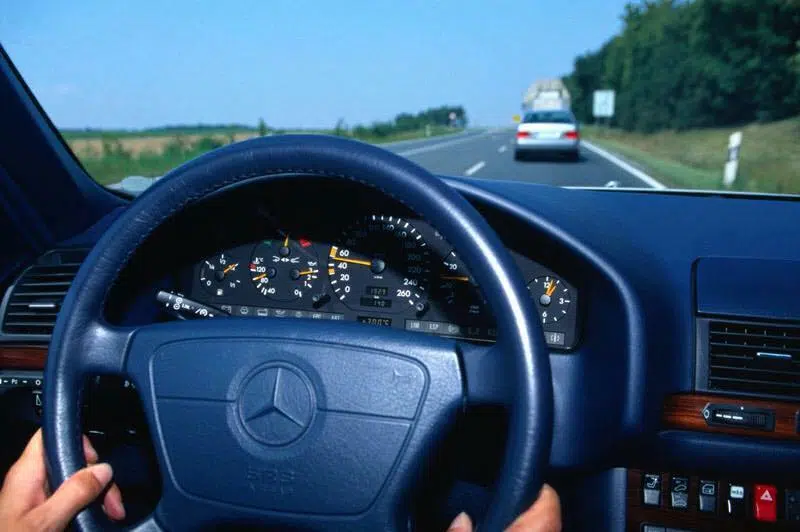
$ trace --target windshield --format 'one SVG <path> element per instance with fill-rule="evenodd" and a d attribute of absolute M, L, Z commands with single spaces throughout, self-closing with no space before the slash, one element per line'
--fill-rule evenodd
<path fill-rule="evenodd" d="M 498 2 L 419 1 L 259 2 L 27 2 L 10 0 L 0 12 L 0 37 L 3 47 L 88 174 L 104 185 L 136 194 L 171 169 L 207 151 L 256 136 L 309 132 L 341 136 L 382 145 L 440 175 L 520 181 L 563 186 L 747 191 L 800 194 L 800 3 L 795 0 L 716 0 L 627 2 L 623 0 L 576 0 L 567 3 L 502 1 Z M 528 122 L 556 122 L 564 125 L 525 129 Z"/>

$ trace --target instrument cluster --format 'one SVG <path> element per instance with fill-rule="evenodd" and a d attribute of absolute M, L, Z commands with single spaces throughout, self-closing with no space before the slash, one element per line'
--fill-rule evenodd
<path fill-rule="evenodd" d="M 193 267 L 191 286 L 184 288 L 180 296 L 161 298 L 167 308 L 184 305 L 183 295 L 205 313 L 252 317 L 321 319 L 358 321 L 370 326 L 390 327 L 483 342 L 493 342 L 497 335 L 493 318 L 476 283 L 455 250 L 430 225 L 420 220 L 378 213 L 357 217 L 342 229 L 282 228 L 267 230 L 262 239 L 233 247 L 203 259 Z M 578 293 L 570 283 L 538 263 L 518 253 L 512 252 L 539 312 L 547 343 L 554 348 L 569 349 L 575 346 L 578 315 Z"/>

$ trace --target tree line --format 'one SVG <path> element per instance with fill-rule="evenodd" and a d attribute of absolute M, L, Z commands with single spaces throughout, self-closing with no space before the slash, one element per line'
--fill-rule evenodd
<path fill-rule="evenodd" d="M 410 131 L 417 131 L 423 129 L 427 126 L 450 126 L 465 127 L 467 123 L 467 115 L 463 106 L 444 105 L 438 107 L 426 109 L 415 114 L 407 113 L 399 113 L 393 120 L 385 121 L 377 121 L 367 125 L 360 124 L 351 128 L 352 135 L 359 138 L 376 137 L 380 138 L 399 133 Z M 341 119 L 335 129 L 336 134 L 342 134 L 348 129 Z M 450 117 L 451 113 L 456 117 L 453 121 Z"/>
<path fill-rule="evenodd" d="M 624 129 L 648 132 L 664 129 L 682 129 L 736 125 L 756 121 L 772 121 L 800 114 L 800 0 L 652 0 L 627 4 L 623 16 L 623 30 L 599 49 L 576 58 L 572 72 L 563 79 L 572 96 L 573 112 L 580 121 L 592 123 L 592 92 L 601 89 L 616 90 L 614 125 Z"/>

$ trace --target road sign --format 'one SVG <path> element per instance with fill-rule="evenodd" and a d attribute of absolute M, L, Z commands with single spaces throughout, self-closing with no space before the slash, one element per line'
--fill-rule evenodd
<path fill-rule="evenodd" d="M 609 118 L 614 116 L 615 100 L 615 91 L 611 90 L 599 90 L 593 92 L 593 114 L 594 118 L 605 117 Z"/>

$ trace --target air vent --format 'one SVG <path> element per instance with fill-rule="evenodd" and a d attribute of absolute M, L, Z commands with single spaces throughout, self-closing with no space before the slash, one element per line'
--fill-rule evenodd
<path fill-rule="evenodd" d="M 800 398 L 800 326 L 770 324 L 717 321 L 709 321 L 709 374 L 708 386 L 710 390 L 729 391 Z"/>
<path fill-rule="evenodd" d="M 48 253 L 39 258 L 35 264 L 24 271 L 12 287 L 5 310 L 2 327 L 2 333 L 9 334 L 49 336 L 53 330 L 57 314 L 65 296 L 82 262 L 89 250 L 56 250 Z"/>

